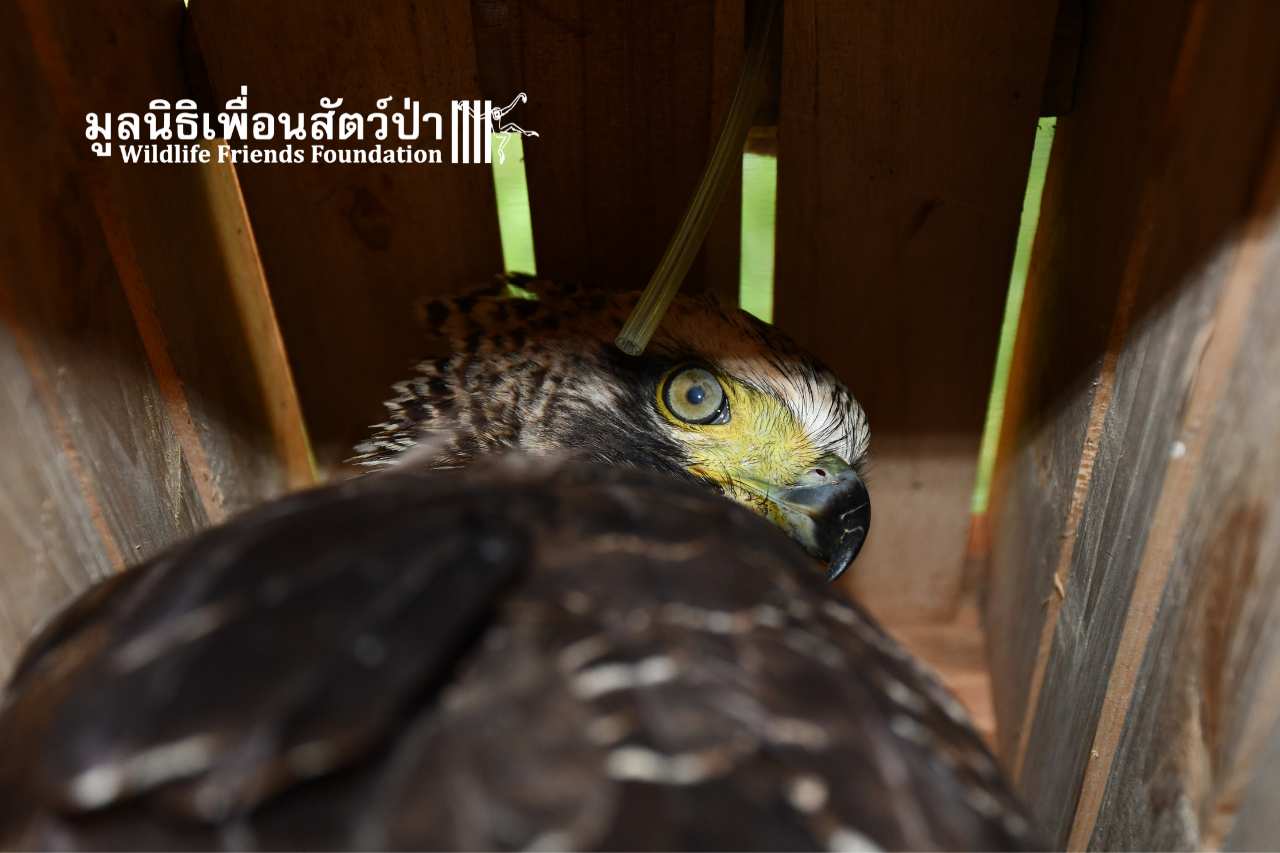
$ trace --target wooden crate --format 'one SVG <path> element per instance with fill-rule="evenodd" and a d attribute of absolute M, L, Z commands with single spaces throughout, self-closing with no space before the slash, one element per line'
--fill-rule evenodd
<path fill-rule="evenodd" d="M 1090 4 L 1073 113 L 1059 122 L 1021 320 L 997 480 L 987 625 L 1002 755 L 1051 841 L 1072 848 L 1219 848 L 1226 843 L 1280 709 L 1280 660 L 1275 657 L 1280 506 L 1280 363 L 1276 340 L 1280 287 L 1276 206 L 1280 199 L 1280 151 L 1276 122 L 1280 100 L 1280 7 L 1266 2 L 1188 2 Z M 1259 811 L 1244 811 L 1241 819 L 1266 820 Z"/>
<path fill-rule="evenodd" d="M 1280 631 L 1280 342 L 1280 147 L 1280 7 L 1268 0 L 990 0 L 986 3 L 786 0 L 782 52 L 757 123 L 776 126 L 779 151 L 775 320 L 848 382 L 871 416 L 876 526 L 847 588 L 938 668 L 990 728 L 1001 759 L 1055 846 L 1078 848 L 1280 845 L 1268 798 L 1280 761 Z M 182 0 L 20 0 L 0 6 L 0 206 L 0 435 L 0 672 L 8 669 L 32 626 L 70 593 L 255 503 L 345 472 L 343 461 L 420 353 L 411 303 L 486 281 L 503 266 L 490 173 L 466 166 L 130 166 L 88 152 L 84 114 L 136 111 L 153 98 L 193 98 L 211 112 L 246 85 L 257 109 L 292 112 L 333 96 L 360 103 L 407 92 L 426 103 L 530 93 L 519 120 L 542 135 L 525 152 L 539 273 L 631 290 L 646 282 L 695 184 L 733 87 L 744 38 L 744 0 L 392 2 Z M 1040 114 L 1060 116 L 1023 308 L 989 516 L 971 519 L 970 500 L 1036 123 Z M 740 189 L 733 187 L 685 287 L 736 299 Z"/>

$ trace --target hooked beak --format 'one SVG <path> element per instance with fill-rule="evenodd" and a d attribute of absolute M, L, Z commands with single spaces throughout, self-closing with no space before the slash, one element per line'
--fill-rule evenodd
<path fill-rule="evenodd" d="M 829 563 L 825 578 L 832 583 L 845 572 L 857 556 L 866 538 L 870 523 L 870 502 L 866 487 L 856 472 L 838 457 L 828 456 L 811 466 L 794 486 L 787 488 L 770 485 L 762 490 L 769 505 L 769 515 L 813 556 Z"/>

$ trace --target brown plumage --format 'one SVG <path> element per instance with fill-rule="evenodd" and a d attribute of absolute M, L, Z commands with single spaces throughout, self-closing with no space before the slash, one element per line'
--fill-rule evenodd
<path fill-rule="evenodd" d="M 53 623 L 19 667 L 0 721 L 0 840 L 20 848 L 731 849 L 1007 848 L 1022 844 L 1027 826 L 987 752 L 953 698 L 859 610 L 822 583 L 809 558 L 767 521 L 703 489 L 651 473 L 508 457 L 456 471 L 378 475 L 293 497 L 250 513 L 98 588 Z"/>
<path fill-rule="evenodd" d="M 518 276 L 511 280 L 536 299 L 513 298 L 503 291 L 431 300 L 420 308 L 433 354 L 418 365 L 420 376 L 397 385 L 397 396 L 387 403 L 390 416 L 355 460 L 373 466 L 388 464 L 425 436 L 440 435 L 436 464 L 443 467 L 466 463 L 482 453 L 514 448 L 531 455 L 572 452 L 585 459 L 658 470 L 689 478 L 687 446 L 653 406 L 653 390 L 660 377 L 675 364 L 690 360 L 707 363 L 782 400 L 813 435 L 823 451 L 838 454 L 857 469 L 866 459 L 869 431 L 865 415 L 846 385 L 783 333 L 736 308 L 722 306 L 713 296 L 677 296 L 642 358 L 625 355 L 612 343 L 638 295 L 598 290 L 566 282 L 534 281 Z"/>
<path fill-rule="evenodd" d="M 858 473 L 867 452 L 867 420 L 845 385 L 776 330 L 709 299 L 678 299 L 648 354 L 632 360 L 610 344 L 628 300 L 568 285 L 526 282 L 537 302 L 490 295 L 437 301 L 425 308 L 443 348 L 400 393 L 362 460 L 390 470 L 267 504 L 86 593 L 33 642 L 5 693 L 0 725 L 0 845 L 31 848 L 760 849 L 1013 849 L 1027 844 L 1026 820 L 957 702 L 865 614 L 822 582 L 818 568 L 778 527 L 839 573 L 853 560 L 869 525 L 869 499 Z"/>

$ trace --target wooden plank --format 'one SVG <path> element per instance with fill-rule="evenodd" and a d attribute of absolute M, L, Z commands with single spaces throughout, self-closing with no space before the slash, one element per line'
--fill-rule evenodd
<path fill-rule="evenodd" d="M 1206 342 L 1189 366 L 1190 388 L 1177 416 L 1178 430 L 1136 582 L 1091 750 L 1099 757 L 1086 774 L 1070 843 L 1076 849 L 1130 847 L 1222 847 L 1258 755 L 1280 717 L 1280 632 L 1280 451 L 1274 428 L 1280 413 L 1280 291 L 1274 285 L 1280 274 L 1280 132 L 1244 238 L 1225 249 L 1229 257 L 1214 317 L 1204 325 Z M 1222 11 L 1223 44 L 1260 58 L 1249 72 L 1280 73 L 1267 42 L 1249 40 L 1261 25 L 1280 32 L 1280 15 L 1267 8 Z M 1261 95 L 1280 105 L 1280 91 L 1252 91 L 1234 103 L 1242 107 Z"/>
<path fill-rule="evenodd" d="M 209 223 L 225 266 L 227 285 L 236 306 L 246 354 L 252 363 L 279 459 L 289 488 L 298 489 L 316 485 L 317 474 L 297 392 L 234 165 L 212 161 L 200 172 L 210 209 Z M 214 148 L 223 140 L 215 140 Z"/>
<path fill-rule="evenodd" d="M 510 0 L 520 78 L 530 100 L 526 110 L 529 128 L 542 134 L 525 147 L 535 245 L 540 275 L 590 282 L 613 289 L 640 289 L 646 284 L 674 232 L 697 183 L 737 77 L 737 58 L 742 52 L 742 0 L 695 4 L 669 0 L 640 4 L 613 0 L 593 3 L 582 0 Z M 683 292 L 711 291 L 736 302 L 740 193 L 731 190 L 721 207 L 707 245 L 689 270 Z"/>
<path fill-rule="evenodd" d="M 242 311 L 235 282 L 246 279 L 238 270 L 258 268 L 252 245 L 220 238 L 247 227 L 242 206 L 218 205 L 220 177 L 228 167 L 191 165 L 129 165 L 119 156 L 94 158 L 82 142 L 79 165 L 103 225 L 169 414 L 195 476 L 206 514 L 212 521 L 285 491 L 290 476 L 281 460 L 298 456 L 275 441 L 288 435 L 272 429 L 273 413 L 264 398 L 292 391 L 262 384 L 269 376 L 256 369 L 253 328 L 273 334 L 273 318 L 255 321 Z M 85 113 L 141 112 L 158 95 L 171 103 L 190 95 L 183 51 L 184 7 L 174 0 L 98 4 L 86 14 L 54 0 L 23 0 L 24 15 L 68 132 L 75 138 L 83 134 Z"/>
<path fill-rule="evenodd" d="M 1060 0 L 1040 112 L 1041 117 L 1069 115 L 1074 107 L 1074 95 L 1084 28 L 1083 0 Z"/>
<path fill-rule="evenodd" d="M 482 164 L 311 164 L 243 165 L 238 173 L 318 462 L 331 472 L 382 417 L 391 384 L 408 377 L 421 349 L 411 310 L 414 300 L 488 281 L 502 266 L 491 170 Z M 250 113 L 315 113 L 321 98 L 343 98 L 341 111 L 375 112 L 378 97 L 410 98 L 444 117 L 446 139 L 451 100 L 480 98 L 471 12 L 468 0 L 455 0 L 423 6 L 382 0 L 357 7 L 334 0 L 271 3 L 197 0 L 190 7 L 214 93 L 220 105 L 248 85 Z M 271 148 L 285 145 L 278 130 Z M 375 145 L 370 126 L 363 145 Z M 387 145 L 398 143 L 394 124 Z"/>
<path fill-rule="evenodd" d="M 1119 729 L 1099 724 L 1127 611 L 1145 554 L 1165 540 L 1148 532 L 1160 511 L 1161 487 L 1194 370 L 1212 337 L 1212 318 L 1230 254 L 1223 246 L 1247 212 L 1271 114 L 1256 103 L 1276 103 L 1276 59 L 1261 46 L 1276 25 L 1260 5 L 1185 4 L 1175 16 L 1149 3 L 1123 2 L 1097 8 L 1086 34 L 1075 113 L 1060 123 L 1020 331 L 993 509 L 997 509 L 988 620 L 1002 754 L 1021 773 L 1020 788 L 1052 845 L 1080 847 L 1089 840 L 1081 824 L 1072 838 L 1082 782 L 1109 761 L 1106 743 Z M 1122 810 L 1109 814 L 1105 825 L 1122 833 L 1134 815 Z M 1134 595 L 1134 607 L 1154 607 L 1159 590 Z M 1122 846 L 1168 846 L 1149 838 L 1114 842 Z M 1131 695 L 1113 688 L 1109 706 L 1126 705 Z"/>
<path fill-rule="evenodd" d="M 0 682 L 6 679 L 21 649 L 40 619 L 70 594 L 123 567 L 124 563 L 58 408 L 54 389 L 25 330 L 16 324 L 16 310 L 6 285 L 0 280 L 0 434 L 5 435 L 7 452 L 0 453 L 0 552 L 6 556 L 0 566 Z"/>
<path fill-rule="evenodd" d="M 17 88 L 2 98 L 0 195 L 6 210 L 25 212 L 11 222 L 0 245 L 0 317 L 10 349 L 4 432 L 13 439 L 0 461 L 5 481 L 0 513 L 6 559 L 0 585 L 0 668 L 8 668 L 31 627 L 66 595 L 108 572 L 139 561 L 225 514 L 281 492 L 286 487 L 259 385 L 246 353 L 251 311 L 240 311 L 226 276 L 233 266 L 257 267 L 251 244 L 235 231 L 248 232 L 243 210 L 217 210 L 217 177 L 193 167 L 158 167 L 132 172 L 120 162 L 94 158 L 83 135 L 85 111 L 119 113 L 160 94 L 173 100 L 185 93 L 181 49 L 182 6 L 174 2 L 100 4 L 83 11 L 38 0 L 5 7 L 6 76 Z M 258 339 L 274 334 L 269 314 L 255 323 Z"/>
<path fill-rule="evenodd" d="M 703 266 L 703 288 L 732 306 L 739 303 L 741 238 L 742 172 L 740 164 L 727 188 L 719 210 L 708 231 L 701 254 Z M 708 118 L 708 152 L 714 147 L 740 75 L 746 35 L 746 13 L 743 0 L 715 0 L 713 29 L 712 64 Z"/>
<path fill-rule="evenodd" d="M 1020 780 L 1021 791 L 1054 843 L 1063 847 L 1074 814 L 1081 776 L 1092 768 L 1089 746 L 1102 704 L 1107 674 L 1120 639 L 1124 611 L 1134 589 L 1134 568 L 1141 558 L 1158 496 L 1163 467 L 1176 433 L 1176 423 L 1168 416 L 1170 404 L 1186 391 L 1186 365 L 1194 353 L 1198 335 L 1211 314 L 1216 290 L 1210 277 L 1203 286 L 1192 289 L 1175 307 L 1130 330 L 1113 379 L 1112 398 L 1103 415 L 1086 496 L 1081 505 L 1077 535 L 1060 541 L 1071 544 L 1068 566 L 1059 575 L 1064 592 L 1033 718 L 1026 720 L 1027 744 Z"/>
<path fill-rule="evenodd" d="M 14 433 L 33 442 L 10 444 L 3 522 L 12 537 L 5 569 L 4 605 L 9 626 L 0 655 L 6 666 L 31 626 L 65 595 L 104 571 L 135 563 L 223 514 L 282 492 L 285 486 L 254 371 L 245 368 L 245 324 L 224 276 L 226 263 L 257 264 L 242 241 L 213 242 L 219 228 L 235 227 L 212 210 L 207 175 L 192 167 L 159 167 L 130 174 L 121 162 L 93 158 L 83 137 L 86 110 L 118 112 L 158 94 L 174 100 L 185 92 L 180 44 L 182 4 L 98 4 L 91 10 L 70 10 L 57 3 L 28 0 L 7 9 L 7 78 L 23 87 L 0 103 L 5 115 L 3 197 L 8 210 L 34 212 L 12 223 L 0 266 L 0 312 L 19 358 L 32 393 L 6 413 Z M 63 529 L 67 542 L 57 547 L 39 539 L 38 518 L 46 532 Z M 28 454 L 41 461 L 43 479 L 31 475 Z M 76 489 L 69 492 L 57 479 L 68 474 Z M 271 333 L 269 316 L 260 332 Z"/>
<path fill-rule="evenodd" d="M 6 6 L 6 79 L 15 82 L 0 95 L 0 163 L 0 201 L 14 216 L 0 234 L 0 261 L 17 322 L 31 338 L 43 374 L 52 378 L 64 421 L 79 452 L 108 525 L 127 563 L 135 562 L 206 524 L 204 512 L 135 324 L 91 197 L 80 177 L 77 154 L 61 120 L 27 35 L 25 22 L 13 6 Z"/>
<path fill-rule="evenodd" d="M 1240 800 L 1239 810 L 1226 841 L 1221 849 L 1232 851 L 1266 851 L 1280 849 L 1280 810 L 1276 810 L 1276 792 L 1280 790 L 1280 724 L 1276 724 L 1257 761 L 1256 772 Z"/>
<path fill-rule="evenodd" d="M 987 613 L 1001 754 L 1010 770 L 1016 769 L 1020 739 L 1025 752 L 1027 699 L 1048 658 L 1041 635 L 1052 635 L 1062 594 L 1054 585 L 1064 551 L 1070 554 L 1092 467 L 1093 450 L 1084 453 L 1095 387 L 1112 328 L 1123 271 L 1130 253 L 1151 144 L 1164 102 L 1168 84 L 1186 19 L 1187 3 L 1154 21 L 1146 21 L 1142 4 L 1101 6 L 1090 27 L 1078 77 L 1075 114 L 1058 122 L 1012 364 L 991 503 L 992 552 Z M 1123 64 L 1128 70 L 1121 85 L 1113 69 Z"/>
<path fill-rule="evenodd" d="M 6 470 L 4 524 L 20 544 L 5 551 L 4 594 L 11 625 L 0 658 L 11 660 L 26 630 L 63 594 L 106 572 L 141 560 L 207 524 L 200 497 L 169 419 L 90 194 L 82 180 L 76 147 L 84 139 L 69 140 L 17 5 L 0 5 L 0 72 L 9 84 L 0 91 L 0 210 L 8 211 L 0 236 L 0 323 L 8 351 L 21 359 L 21 368 L 6 356 L 5 443 L 2 466 Z"/>
<path fill-rule="evenodd" d="M 188 464 L 206 517 L 215 523 L 224 517 L 224 497 L 194 421 L 189 401 L 176 372 L 166 334 L 161 325 L 139 256 L 135 238 L 146 234 L 130 234 L 121 201 L 128 201 L 109 185 L 111 169 L 82 147 L 73 145 L 78 171 L 95 210 L 161 394 L 168 419 Z M 34 51 L 67 134 L 75 139 L 87 107 L 95 102 L 85 98 L 84 74 L 77 80 L 75 62 L 85 58 L 80 50 L 117 37 L 111 30 L 93 26 L 92 18 L 59 14 L 65 10 L 38 0 L 24 0 L 19 4 Z M 134 31 L 126 26 L 123 34 L 127 41 Z"/>
<path fill-rule="evenodd" d="M 999 2 L 976 7 L 939 2 L 908 4 L 793 0 L 784 15 L 783 74 L 779 143 L 776 321 L 847 381 L 869 414 L 876 458 L 871 488 L 879 519 L 909 518 L 916 523 L 891 537 L 877 521 L 852 582 L 858 596 L 887 618 L 935 619 L 954 608 L 961 585 L 973 477 L 1058 3 Z M 925 565 L 944 571 L 946 582 L 915 583 L 915 574 Z"/>
<path fill-rule="evenodd" d="M 1136 221 L 1119 281 L 1106 347 L 1094 382 L 1084 437 L 1053 579 L 1053 592 L 1048 599 L 1026 706 L 1026 716 L 1020 730 L 1012 763 L 1014 780 L 1021 781 L 1031 736 L 1033 715 L 1040 713 L 1039 698 L 1045 678 L 1065 677 L 1060 670 L 1048 670 L 1050 653 L 1074 562 L 1082 563 L 1087 574 L 1076 582 L 1086 590 L 1102 582 L 1109 603 L 1128 597 L 1131 578 L 1122 572 L 1099 572 L 1097 551 L 1082 557 L 1087 547 L 1082 526 L 1091 507 L 1099 518 L 1111 499 L 1129 511 L 1120 519 L 1141 525 L 1151 510 L 1149 487 L 1113 496 L 1110 488 L 1116 483 L 1133 485 L 1132 476 L 1143 468 L 1132 454 L 1113 456 L 1113 444 L 1120 445 L 1134 406 L 1144 415 L 1152 409 L 1151 399 L 1160 399 L 1160 387 L 1172 380 L 1162 368 L 1175 363 L 1203 319 L 1204 305 L 1184 313 L 1184 322 L 1127 340 L 1135 301 L 1146 272 L 1148 254 L 1185 101 L 1187 81 L 1198 57 L 1205 3 L 1194 3 L 1186 25 L 1145 170 Z M 1120 379 L 1121 361 L 1127 356 L 1138 365 L 1125 373 L 1135 384 L 1148 357 L 1154 373 L 1121 394 L 1121 406 L 1114 412 L 1110 407 Z M 1111 643 L 1091 642 L 1089 652 L 1107 654 L 1114 646 L 1114 630 L 1110 632 Z M 1090 714 L 1071 714 L 1065 725 L 1088 725 Z M 1104 496 L 1088 503 L 1094 472 L 1100 467 L 1102 472 L 1094 494 Z M 1076 745 L 1072 738 L 1057 737 L 1052 744 L 1070 749 Z M 1067 625 L 1087 619 L 1086 614 L 1070 612 Z M 1103 434 L 1110 427 L 1114 442 L 1103 446 Z M 1160 442 L 1138 446 L 1148 453 Z M 1103 632 L 1115 627 L 1105 622 L 1098 625 Z M 1119 582 L 1117 589 L 1106 589 L 1107 582 Z M 1145 352 L 1148 345 L 1156 347 L 1153 354 Z M 1143 435 L 1144 422 L 1140 422 L 1138 434 Z M 1086 541 L 1097 547 L 1097 538 Z M 1064 666 L 1065 657 L 1054 662 Z"/>

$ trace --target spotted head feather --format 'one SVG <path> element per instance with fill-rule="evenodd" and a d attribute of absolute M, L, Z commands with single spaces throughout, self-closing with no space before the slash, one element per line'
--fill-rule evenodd
<path fill-rule="evenodd" d="M 780 330 L 710 296 L 677 296 L 643 357 L 623 355 L 612 343 L 638 296 L 634 293 L 613 293 L 575 284 L 519 278 L 501 291 L 435 299 L 421 306 L 421 316 L 437 351 L 417 366 L 418 376 L 395 386 L 396 396 L 386 404 L 390 415 L 372 439 L 358 447 L 357 463 L 374 466 L 390 465 L 429 434 L 448 435 L 435 459 L 435 467 L 455 467 L 488 452 L 514 448 L 533 455 L 569 452 L 594 460 L 657 469 L 689 477 L 693 459 L 684 431 L 655 406 L 655 388 L 671 368 L 685 362 L 706 364 L 740 385 L 777 401 L 782 417 L 792 419 L 818 456 L 834 455 L 859 468 L 865 459 L 869 435 L 865 414 L 845 385 Z"/>

